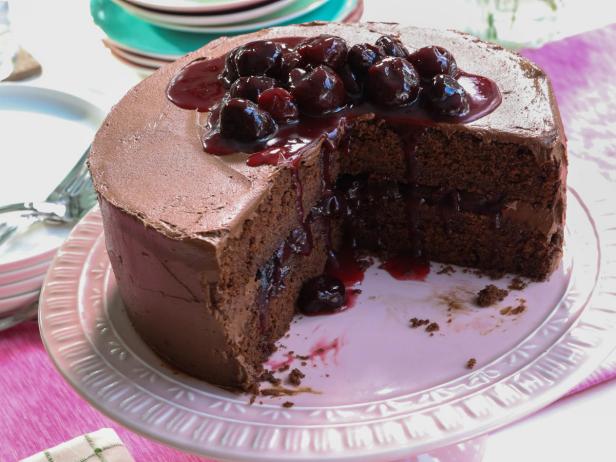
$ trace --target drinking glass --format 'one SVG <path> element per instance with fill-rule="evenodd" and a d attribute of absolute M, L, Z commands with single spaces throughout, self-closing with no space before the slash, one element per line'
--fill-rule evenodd
<path fill-rule="evenodd" d="M 11 31 L 9 15 L 9 0 L 0 0 L 0 81 L 9 76 L 13 70 L 14 66 L 14 61 L 17 50 L 17 46 Z"/>
<path fill-rule="evenodd" d="M 535 46 L 551 40 L 559 35 L 561 25 L 558 20 L 559 12 L 564 8 L 564 0 L 467 0 L 468 3 L 474 3 L 478 13 L 470 28 L 470 32 L 487 40 L 497 42 L 509 48 L 520 48 L 524 46 Z"/>

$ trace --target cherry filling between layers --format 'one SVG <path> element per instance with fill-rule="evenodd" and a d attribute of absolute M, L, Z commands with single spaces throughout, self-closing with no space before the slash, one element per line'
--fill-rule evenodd
<path fill-rule="evenodd" d="M 405 203 L 412 253 L 394 256 L 380 266 L 398 279 L 424 279 L 430 269 L 419 240 L 418 208 L 423 204 L 435 205 L 444 213 L 467 211 L 491 216 L 498 228 L 504 198 L 483 198 L 461 192 L 426 188 L 417 184 L 416 140 L 426 129 L 441 123 L 467 123 L 491 113 L 501 103 L 501 95 L 496 83 L 485 77 L 467 73 L 460 69 L 451 53 L 440 46 L 427 46 L 411 52 L 394 36 L 382 36 L 373 44 L 357 44 L 349 47 L 344 39 L 329 34 L 310 38 L 294 37 L 252 42 L 239 47 L 220 57 L 198 59 L 185 66 L 172 80 L 167 89 L 167 97 L 180 108 L 210 113 L 202 141 L 207 154 L 220 156 L 240 152 L 248 153 L 248 166 L 282 165 L 292 170 L 297 200 L 298 225 L 257 272 L 259 287 L 257 300 L 262 330 L 267 331 L 267 309 L 270 299 L 283 289 L 292 255 L 309 255 L 314 244 L 310 224 L 318 218 L 324 221 L 328 259 L 325 273 L 306 282 L 299 295 L 298 309 L 308 315 L 331 313 L 351 306 L 358 292 L 354 286 L 363 280 L 364 262 L 358 259 L 352 243 L 335 253 L 332 242 L 332 219 L 344 220 L 360 202 L 391 193 L 391 184 L 375 184 L 363 177 L 331 178 L 329 156 L 345 140 L 345 128 L 355 120 L 369 118 L 384 120 L 401 138 L 406 158 L 406 185 L 395 184 L 396 195 Z M 303 207 L 299 166 L 304 152 L 321 141 L 322 200 L 306 214 Z"/>

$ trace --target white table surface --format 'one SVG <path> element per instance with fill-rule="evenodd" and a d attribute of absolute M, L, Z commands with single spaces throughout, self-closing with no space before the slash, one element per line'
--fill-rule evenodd
<path fill-rule="evenodd" d="M 101 42 L 103 35 L 94 25 L 89 15 L 88 0 L 66 0 L 38 1 L 32 0 L 11 0 L 13 28 L 20 42 L 43 65 L 43 75 L 24 83 L 57 89 L 78 95 L 107 109 L 141 78 L 136 73 L 113 58 Z M 484 450 L 483 462 L 557 461 L 562 462 L 597 461 L 616 461 L 616 381 L 611 381 L 564 399 L 535 414 L 479 440 Z M 465 20 L 460 0 L 445 0 L 428 2 L 411 0 L 366 0 L 364 20 L 399 22 L 412 24 L 462 29 Z M 564 22 L 565 34 L 576 33 L 605 25 L 616 21 L 616 6 L 605 0 L 576 1 L 569 9 Z M 420 458 L 419 462 L 427 462 L 435 459 Z"/>

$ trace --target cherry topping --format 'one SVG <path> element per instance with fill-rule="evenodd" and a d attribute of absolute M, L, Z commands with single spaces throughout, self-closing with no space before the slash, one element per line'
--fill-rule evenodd
<path fill-rule="evenodd" d="M 292 230 L 288 238 L 287 237 L 287 242 L 290 248 L 294 253 L 304 255 L 309 255 L 312 249 L 312 240 L 311 236 L 309 232 L 309 228 L 305 228 L 301 226 Z"/>
<path fill-rule="evenodd" d="M 277 63 L 282 53 L 282 46 L 278 43 L 271 41 L 255 41 L 239 47 L 235 53 L 234 61 L 239 76 L 264 75 L 268 73 Z"/>
<path fill-rule="evenodd" d="M 345 64 L 347 52 L 347 45 L 344 39 L 340 37 L 324 34 L 306 40 L 297 45 L 296 49 L 305 64 L 309 64 L 314 66 L 323 64 L 335 69 L 339 68 Z"/>
<path fill-rule="evenodd" d="M 300 66 L 301 61 L 301 57 L 296 51 L 292 50 L 284 50 L 281 55 L 279 60 L 275 66 L 267 73 L 276 78 L 282 82 L 288 81 L 289 73 L 296 67 Z"/>
<path fill-rule="evenodd" d="M 341 215 L 343 211 L 343 198 L 335 194 L 331 194 L 324 198 L 318 206 L 317 211 L 320 215 L 328 217 L 337 217 Z"/>
<path fill-rule="evenodd" d="M 233 98 L 238 98 L 247 99 L 257 103 L 260 95 L 266 90 L 276 86 L 276 82 L 273 78 L 262 76 L 251 76 L 249 77 L 241 77 L 234 82 L 229 91 L 229 95 Z"/>
<path fill-rule="evenodd" d="M 337 70 L 337 72 L 342 80 L 347 91 L 350 96 L 354 98 L 360 98 L 362 89 L 359 80 L 348 64 L 343 67 Z"/>
<path fill-rule="evenodd" d="M 455 77 L 457 72 L 457 64 L 452 54 L 444 48 L 439 46 L 428 46 L 419 49 L 413 53 L 409 55 L 408 59 L 413 65 L 421 77 L 428 80 L 439 74 L 446 74 Z"/>
<path fill-rule="evenodd" d="M 417 98 L 420 89 L 419 82 L 419 78 L 415 70 L 411 64 L 403 58 L 395 57 L 388 57 L 371 66 L 368 77 L 367 88 L 369 96 L 372 102 L 384 106 L 403 106 L 412 104 Z"/>
<path fill-rule="evenodd" d="M 301 81 L 307 74 L 309 72 L 302 68 L 293 68 L 289 73 L 288 80 L 288 84 L 289 88 L 293 89 L 299 81 Z"/>
<path fill-rule="evenodd" d="M 301 312 L 307 314 L 315 314 L 323 312 L 330 312 L 335 310 L 343 305 L 345 301 L 345 286 L 340 280 L 334 277 L 325 275 L 321 275 L 305 282 L 301 289 L 297 302 L 298 307 Z"/>
<path fill-rule="evenodd" d="M 235 80 L 239 77 L 235 63 L 235 55 L 239 49 L 239 47 L 229 52 L 225 59 L 225 63 L 224 68 L 222 72 L 219 77 L 220 80 L 226 88 L 229 88 Z"/>
<path fill-rule="evenodd" d="M 399 39 L 392 36 L 384 35 L 379 38 L 375 43 L 377 47 L 380 47 L 383 51 L 385 55 L 395 57 L 406 58 L 408 55 L 408 51 Z"/>
<path fill-rule="evenodd" d="M 356 44 L 349 50 L 347 58 L 349 65 L 354 72 L 361 76 L 366 75 L 370 67 L 378 61 L 382 56 L 382 49 L 370 44 L 365 43 L 363 44 Z"/>
<path fill-rule="evenodd" d="M 220 112 L 220 135 L 225 138 L 231 138 L 239 141 L 248 142 L 267 138 L 275 132 L 277 128 L 276 124 L 268 112 L 261 110 L 253 101 L 237 98 L 232 98 L 224 102 Z"/>
<path fill-rule="evenodd" d="M 315 116 L 322 115 L 337 111 L 345 104 L 346 96 L 345 86 L 341 78 L 332 70 L 325 66 L 318 66 L 300 79 L 295 81 L 291 92 L 297 103 L 301 112 L 306 114 Z"/>
<path fill-rule="evenodd" d="M 465 116 L 469 111 L 469 100 L 466 92 L 459 82 L 449 75 L 440 74 L 433 77 L 428 93 L 429 98 L 432 105 L 436 110 L 442 114 L 450 116 Z"/>
<path fill-rule="evenodd" d="M 277 87 L 265 90 L 258 98 L 258 104 L 261 109 L 268 111 L 275 120 L 280 123 L 288 123 L 296 121 L 299 115 L 299 111 L 297 106 L 293 101 L 292 95 L 286 90 L 282 88 Z"/>

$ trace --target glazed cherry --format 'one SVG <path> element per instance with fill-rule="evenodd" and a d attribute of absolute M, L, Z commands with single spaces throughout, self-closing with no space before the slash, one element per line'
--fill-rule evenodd
<path fill-rule="evenodd" d="M 366 75 L 370 67 L 383 57 L 382 54 L 382 50 L 376 46 L 365 43 L 363 44 L 355 44 L 349 51 L 347 57 L 348 63 L 353 71 L 360 76 Z"/>
<path fill-rule="evenodd" d="M 345 64 L 347 53 L 347 45 L 345 40 L 340 37 L 325 34 L 305 40 L 296 46 L 297 53 L 301 56 L 303 64 L 308 64 L 314 66 L 323 64 L 335 69 L 339 68 Z"/>
<path fill-rule="evenodd" d="M 282 53 L 282 46 L 278 43 L 271 41 L 255 41 L 239 47 L 234 56 L 235 67 L 239 76 L 264 75 L 269 71 L 275 67 Z"/>
<path fill-rule="evenodd" d="M 319 215 L 327 217 L 337 217 L 341 215 L 343 210 L 344 206 L 343 198 L 336 194 L 331 194 L 322 199 L 319 204 L 315 207 L 314 212 Z"/>
<path fill-rule="evenodd" d="M 260 108 L 270 113 L 270 114 L 278 123 L 289 123 L 297 121 L 299 114 L 298 106 L 294 103 L 292 95 L 286 90 L 282 88 L 277 87 L 265 90 L 258 98 L 258 104 Z"/>
<path fill-rule="evenodd" d="M 384 54 L 388 56 L 404 58 L 408 57 L 408 51 L 399 39 L 391 36 L 386 35 L 380 37 L 375 43 L 378 48 L 382 49 Z"/>
<path fill-rule="evenodd" d="M 232 139 L 243 142 L 248 142 L 267 138 L 275 132 L 277 127 L 275 122 L 269 114 L 261 109 L 252 101 L 238 98 L 232 98 L 224 102 L 220 112 L 220 133 L 222 137 Z"/>
<path fill-rule="evenodd" d="M 362 90 L 359 79 L 351 69 L 349 65 L 347 64 L 336 71 L 343 82 L 347 92 L 351 97 L 355 99 L 360 97 Z"/>
<path fill-rule="evenodd" d="M 288 79 L 287 80 L 289 89 L 293 89 L 299 81 L 300 82 L 307 74 L 309 72 L 302 68 L 293 68 L 289 73 Z"/>
<path fill-rule="evenodd" d="M 331 69 L 325 66 L 318 66 L 296 81 L 291 90 L 292 95 L 297 103 L 301 113 L 314 116 L 319 116 L 334 112 L 342 108 L 345 103 L 346 97 L 346 93 L 344 84 L 341 78 Z"/>
<path fill-rule="evenodd" d="M 247 99 L 257 103 L 260 95 L 266 90 L 276 86 L 276 81 L 272 78 L 264 76 L 252 76 L 248 77 L 242 77 L 236 80 L 232 85 L 229 91 L 229 95 L 233 98 L 238 98 Z"/>
<path fill-rule="evenodd" d="M 442 74 L 448 75 L 455 77 L 457 73 L 457 65 L 455 60 L 451 53 L 443 47 L 437 46 L 428 46 L 419 49 L 408 56 L 408 58 L 418 72 L 422 79 L 431 80 L 435 75 Z"/>
<path fill-rule="evenodd" d="M 300 311 L 306 315 L 330 312 L 334 311 L 344 305 L 345 299 L 345 288 L 343 284 L 339 279 L 326 275 L 322 275 L 306 281 L 302 287 L 297 301 L 297 305 Z"/>
<path fill-rule="evenodd" d="M 403 58 L 395 57 L 388 57 L 378 62 L 369 69 L 367 84 L 368 95 L 373 103 L 383 106 L 389 107 L 410 105 L 417 99 L 420 89 L 419 78 L 415 70 L 411 64 Z"/>
<path fill-rule="evenodd" d="M 438 113 L 449 116 L 465 116 L 469 111 L 469 100 L 466 92 L 459 82 L 449 75 L 440 74 L 433 77 L 428 91 L 428 95 L 431 105 Z"/>
<path fill-rule="evenodd" d="M 292 251 L 296 254 L 309 255 L 312 249 L 312 240 L 308 228 L 298 227 L 293 229 L 287 239 L 287 243 Z"/>
<path fill-rule="evenodd" d="M 288 80 L 289 74 L 293 69 L 299 67 L 301 62 L 301 57 L 296 51 L 292 50 L 284 50 L 281 55 L 277 63 L 273 68 L 268 71 L 268 75 L 274 77 L 280 81 L 284 82 Z"/>
<path fill-rule="evenodd" d="M 235 55 L 239 48 L 237 48 L 228 53 L 225 59 L 225 63 L 224 68 L 222 72 L 219 77 L 220 80 L 226 88 L 229 88 L 235 80 L 239 77 L 235 63 Z"/>

